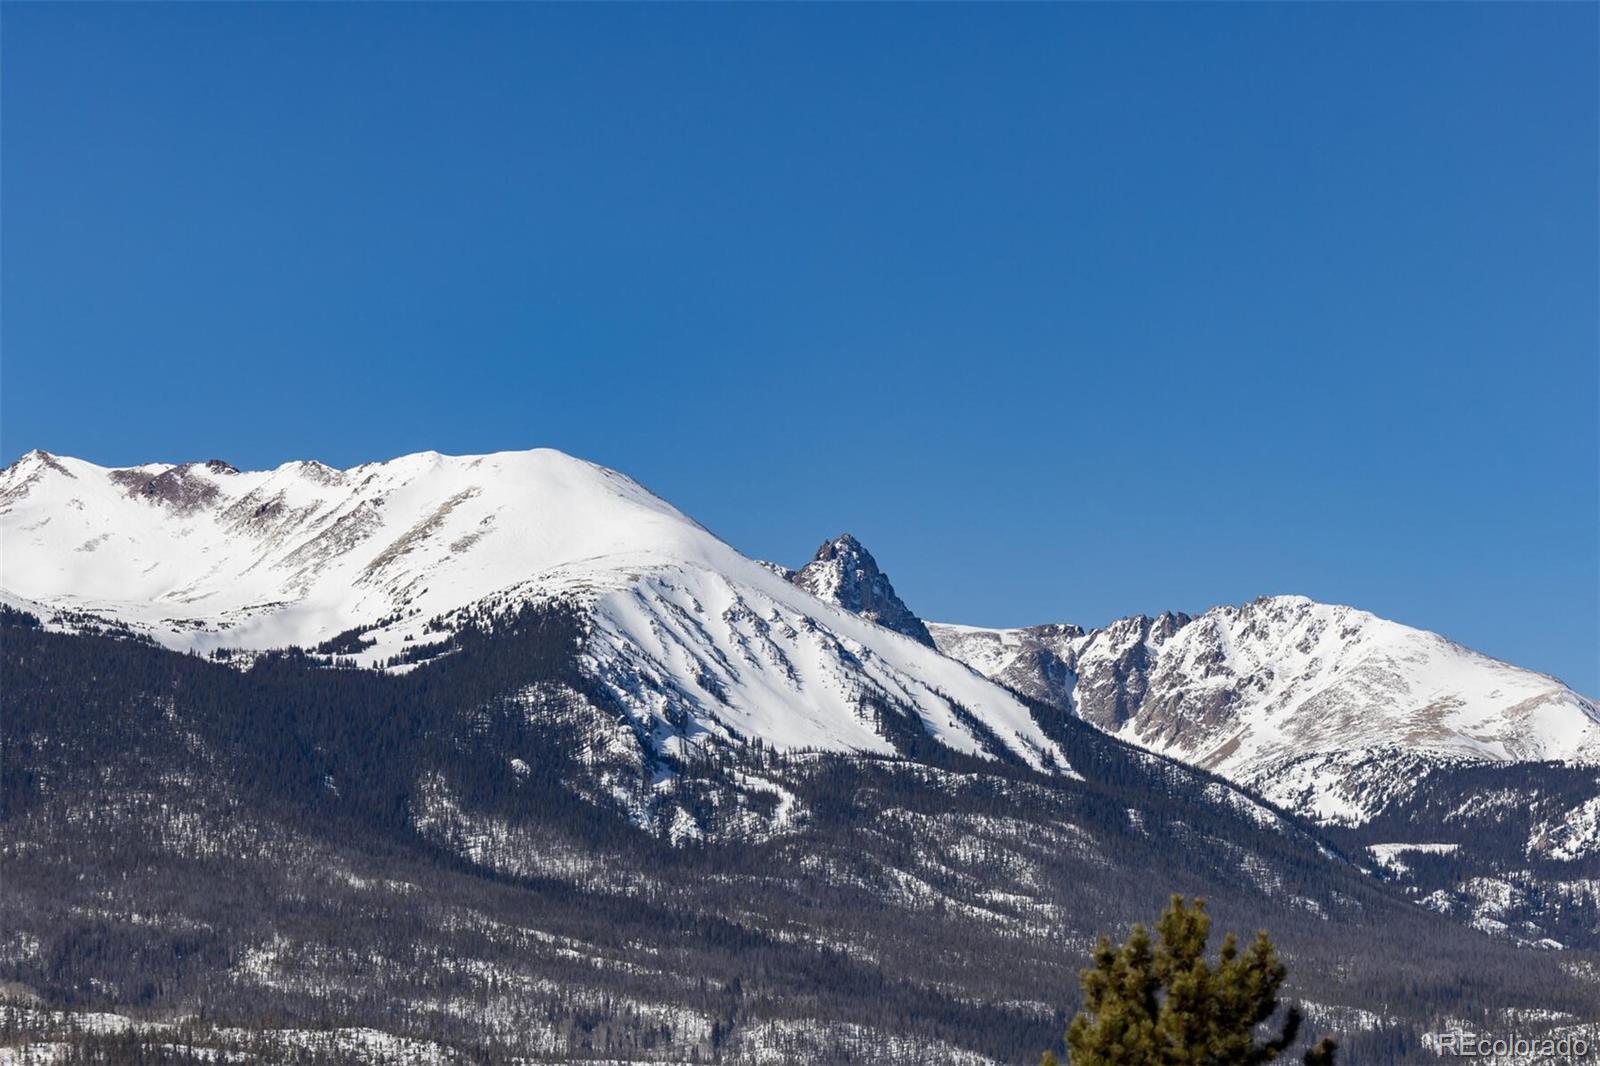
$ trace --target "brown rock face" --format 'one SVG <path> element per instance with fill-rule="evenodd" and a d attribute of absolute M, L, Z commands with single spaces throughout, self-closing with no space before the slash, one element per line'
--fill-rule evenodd
<path fill-rule="evenodd" d="M 1165 612 L 1153 618 L 1142 615 L 1120 620 L 1092 634 L 1079 653 L 1076 664 L 1078 680 L 1075 694 L 1079 716 L 1104 730 L 1115 731 L 1143 711 L 1156 661 L 1156 652 L 1163 643 L 1191 620 L 1187 615 Z"/>

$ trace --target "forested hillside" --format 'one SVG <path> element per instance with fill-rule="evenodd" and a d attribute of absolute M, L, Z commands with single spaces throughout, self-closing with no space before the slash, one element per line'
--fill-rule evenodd
<path fill-rule="evenodd" d="M 1171 891 L 1208 897 L 1221 925 L 1274 930 L 1314 1029 L 1335 1032 L 1355 1062 L 1417 1062 L 1423 1035 L 1449 1020 L 1561 1028 L 1591 1020 L 1598 970 L 1593 955 L 1524 950 L 1419 907 L 1360 871 L 1324 836 L 1205 775 L 1132 748 L 1039 704 L 1035 716 L 1076 770 L 1071 777 L 923 743 L 913 755 L 864 756 L 713 742 L 668 755 L 634 734 L 580 667 L 590 631 L 581 612 L 560 602 L 480 618 L 454 631 L 448 653 L 398 675 L 338 666 L 336 653 L 274 653 L 232 665 L 111 636 L 51 634 L 17 611 L 4 614 L 4 807 L 0 838 L 0 979 L 12 1004 L 8 1031 L 83 1047 L 174 1041 L 164 1025 L 190 1019 L 179 1043 L 245 1049 L 277 1041 L 337 1061 L 363 1026 L 387 1035 L 399 1055 L 454 1059 L 922 1063 L 1029 1062 L 1059 1039 L 1092 938 L 1156 911 Z M 118 1036 L 97 1013 L 119 1014 L 145 1028 Z"/>

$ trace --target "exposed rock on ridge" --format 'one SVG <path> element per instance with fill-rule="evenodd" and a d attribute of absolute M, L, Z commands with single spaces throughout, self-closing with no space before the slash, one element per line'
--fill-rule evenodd
<path fill-rule="evenodd" d="M 848 532 L 820 546 L 812 560 L 791 578 L 794 583 L 822 599 L 930 647 L 935 647 L 934 639 L 924 624 L 897 595 L 887 575 L 882 572 L 873 556 Z"/>

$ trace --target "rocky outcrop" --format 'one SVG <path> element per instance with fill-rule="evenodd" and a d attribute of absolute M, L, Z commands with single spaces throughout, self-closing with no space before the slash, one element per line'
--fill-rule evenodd
<path fill-rule="evenodd" d="M 823 544 L 808 564 L 790 578 L 793 583 L 822 599 L 930 647 L 935 647 L 933 638 L 924 624 L 897 595 L 887 575 L 881 571 L 872 555 L 848 532 Z"/>

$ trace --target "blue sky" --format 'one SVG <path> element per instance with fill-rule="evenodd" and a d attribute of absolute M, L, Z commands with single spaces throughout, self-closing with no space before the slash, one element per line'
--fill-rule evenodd
<path fill-rule="evenodd" d="M 1600 693 L 1600 278 L 1598 274 L 1596 5 L 889 6 L 5 5 L 0 17 L 1 340 L 0 442 L 6 461 L 34 446 L 112 464 L 220 456 L 247 467 L 307 456 L 342 465 L 428 448 L 458 453 L 550 445 L 630 472 L 751 554 L 798 564 L 823 538 L 849 528 L 872 548 L 913 607 L 929 618 L 988 624 L 1082 621 L 1298 592 L 1418 624 Z"/>

